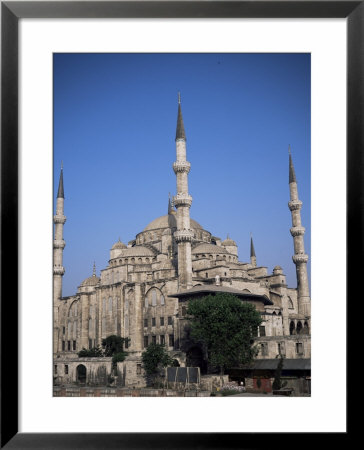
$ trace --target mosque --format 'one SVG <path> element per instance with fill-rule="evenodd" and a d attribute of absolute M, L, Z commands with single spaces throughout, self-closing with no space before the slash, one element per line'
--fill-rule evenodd
<path fill-rule="evenodd" d="M 141 355 L 150 342 L 164 344 L 169 353 L 181 366 L 200 367 L 203 374 L 207 367 L 202 349 L 188 339 L 188 322 L 185 318 L 187 301 L 197 297 L 220 292 L 232 293 L 243 301 L 252 303 L 261 314 L 263 321 L 256 334 L 255 342 L 260 348 L 255 364 L 256 370 L 271 370 L 276 366 L 277 356 L 284 355 L 286 367 L 294 372 L 310 369 L 311 346 L 310 335 L 311 325 L 309 284 L 307 270 L 308 257 L 304 248 L 304 228 L 301 223 L 301 209 L 292 157 L 289 152 L 289 207 L 292 218 L 291 234 L 294 246 L 293 262 L 296 266 L 297 287 L 288 287 L 282 268 L 278 264 L 270 274 L 265 266 L 258 266 L 252 236 L 251 241 L 250 262 L 239 261 L 237 243 L 228 237 L 224 240 L 214 235 L 190 217 L 191 197 L 188 190 L 188 175 L 191 167 L 186 155 L 186 137 L 179 95 L 176 134 L 176 160 L 173 164 L 177 187 L 175 197 L 169 198 L 167 214 L 153 220 L 127 244 L 119 240 L 111 247 L 109 263 L 98 276 L 94 267 L 93 274 L 81 282 L 75 295 L 62 297 L 63 257 L 64 248 L 63 229 L 65 225 L 63 167 L 60 174 L 54 221 L 54 326 L 54 379 L 66 383 L 98 381 L 101 374 L 111 374 L 111 361 L 107 365 L 104 358 L 78 358 L 77 353 L 83 348 L 99 346 L 104 338 L 111 335 L 118 335 L 129 339 L 127 359 L 123 362 L 123 386 L 143 386 Z"/>

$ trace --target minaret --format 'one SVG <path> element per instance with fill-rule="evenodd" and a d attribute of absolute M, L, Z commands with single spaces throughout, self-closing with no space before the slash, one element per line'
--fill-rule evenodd
<path fill-rule="evenodd" d="M 302 204 L 298 197 L 297 183 L 293 164 L 291 155 L 290 146 L 289 149 L 289 177 L 290 201 L 288 204 L 292 217 L 292 227 L 290 231 L 294 241 L 294 254 L 292 258 L 296 266 L 298 298 L 298 312 L 303 315 L 310 316 L 310 303 L 309 288 L 307 270 L 307 266 L 308 256 L 305 252 L 304 245 L 304 237 L 305 229 L 301 224 L 301 216 L 300 212 Z"/>
<path fill-rule="evenodd" d="M 192 267 L 191 242 L 194 235 L 193 231 L 190 227 L 190 216 L 189 212 L 192 202 L 192 198 L 188 193 L 188 174 L 190 170 L 190 164 L 186 159 L 186 139 L 182 114 L 180 93 L 178 93 L 178 111 L 176 137 L 176 152 L 177 160 L 173 164 L 173 169 L 176 175 L 177 181 L 177 194 L 173 199 L 173 203 L 177 210 L 177 231 L 173 234 L 178 245 L 178 267 L 179 289 L 184 289 L 192 287 Z"/>
<path fill-rule="evenodd" d="M 251 235 L 250 252 L 250 260 L 252 267 L 256 267 L 257 265 L 256 260 L 256 256 L 253 242 L 252 233 Z"/>
<path fill-rule="evenodd" d="M 65 272 L 65 270 L 62 264 L 63 262 L 63 250 L 65 246 L 65 242 L 63 239 L 63 226 L 66 221 L 66 217 L 64 215 L 64 197 L 63 174 L 63 167 L 62 165 L 60 175 L 59 184 L 56 203 L 56 214 L 54 217 L 54 222 L 55 226 L 54 235 L 53 253 L 54 265 L 53 271 L 54 279 L 53 283 L 54 287 L 53 294 L 54 302 L 60 300 L 62 296 L 62 277 Z"/>

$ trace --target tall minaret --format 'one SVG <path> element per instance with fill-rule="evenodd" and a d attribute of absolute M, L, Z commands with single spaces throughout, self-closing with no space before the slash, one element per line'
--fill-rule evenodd
<path fill-rule="evenodd" d="M 256 260 L 256 256 L 253 242 L 252 233 L 251 235 L 250 252 L 250 261 L 252 266 L 255 267 L 257 266 Z"/>
<path fill-rule="evenodd" d="M 192 198 L 188 193 L 188 174 L 190 170 L 190 164 L 186 159 L 186 139 L 182 114 L 180 93 L 178 93 L 178 112 L 176 136 L 176 152 L 177 160 L 173 164 L 173 169 L 176 175 L 177 181 L 177 194 L 173 199 L 173 203 L 177 210 L 177 231 L 173 234 L 178 245 L 178 267 L 179 289 L 184 289 L 192 287 L 192 267 L 191 242 L 194 235 L 193 231 L 190 227 L 190 216 L 189 212 L 192 202 Z"/>
<path fill-rule="evenodd" d="M 55 230 L 54 231 L 53 257 L 54 261 L 53 276 L 54 276 L 53 283 L 53 293 L 54 303 L 60 300 L 62 296 L 62 277 L 65 272 L 63 265 L 63 250 L 65 246 L 65 242 L 63 239 L 63 228 L 66 218 L 64 215 L 64 197 L 63 174 L 63 165 L 61 169 L 56 204 L 56 214 L 54 217 Z"/>
<path fill-rule="evenodd" d="M 290 231 L 294 241 L 294 254 L 292 258 L 296 266 L 298 298 L 298 312 L 307 316 L 310 316 L 310 302 L 309 287 L 307 271 L 307 266 L 308 256 L 305 252 L 304 245 L 304 237 L 305 229 L 301 224 L 301 216 L 300 212 L 302 204 L 298 197 L 297 183 L 293 163 L 289 146 L 289 177 L 290 201 L 288 204 L 292 217 L 292 227 Z"/>

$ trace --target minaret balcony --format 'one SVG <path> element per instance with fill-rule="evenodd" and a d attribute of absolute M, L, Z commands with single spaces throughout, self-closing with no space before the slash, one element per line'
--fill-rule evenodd
<path fill-rule="evenodd" d="M 59 275 L 63 276 L 65 272 L 65 271 L 64 267 L 59 265 L 55 265 L 53 269 L 53 274 L 55 275 Z"/>
<path fill-rule="evenodd" d="M 57 224 L 64 224 L 66 221 L 66 216 L 62 215 L 58 215 L 58 214 L 54 216 L 54 223 Z"/>
<path fill-rule="evenodd" d="M 177 243 L 184 242 L 192 242 L 192 241 L 194 237 L 194 231 L 191 229 L 184 229 L 182 230 L 178 230 L 174 233 L 174 237 Z"/>
<path fill-rule="evenodd" d="M 288 208 L 289 206 L 290 211 L 300 210 L 302 206 L 302 201 L 298 200 L 293 200 L 288 203 Z"/>
<path fill-rule="evenodd" d="M 180 207 L 181 206 L 186 206 L 190 207 L 192 203 L 192 198 L 189 194 L 179 193 L 177 195 L 173 197 L 173 203 L 176 208 Z"/>
<path fill-rule="evenodd" d="M 191 166 L 190 162 L 186 161 L 177 161 L 173 163 L 173 169 L 176 175 L 179 172 L 184 172 L 188 174 L 190 170 Z"/>
<path fill-rule="evenodd" d="M 292 256 L 292 259 L 295 264 L 306 263 L 308 262 L 308 255 L 306 254 L 297 254 Z"/>
<path fill-rule="evenodd" d="M 301 226 L 296 226 L 298 227 L 292 227 L 290 230 L 290 232 L 293 237 L 300 236 L 304 235 L 305 231 L 305 228 Z"/>
<path fill-rule="evenodd" d="M 53 245 L 54 249 L 64 249 L 66 244 L 64 240 L 63 239 L 59 240 L 55 239 Z"/>

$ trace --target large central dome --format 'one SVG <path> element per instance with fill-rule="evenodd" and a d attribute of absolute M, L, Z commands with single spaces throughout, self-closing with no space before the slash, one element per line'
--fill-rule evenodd
<path fill-rule="evenodd" d="M 175 215 L 173 214 L 165 215 L 157 218 L 148 224 L 143 231 L 149 231 L 153 230 L 166 228 L 177 227 Z M 199 223 L 192 219 L 190 219 L 191 228 L 196 230 L 197 229 L 203 229 Z"/>

